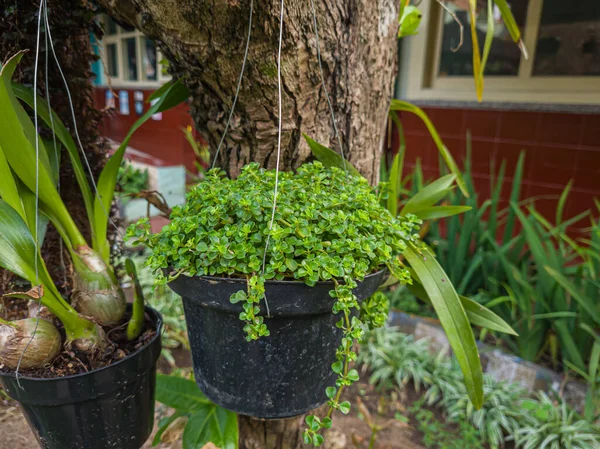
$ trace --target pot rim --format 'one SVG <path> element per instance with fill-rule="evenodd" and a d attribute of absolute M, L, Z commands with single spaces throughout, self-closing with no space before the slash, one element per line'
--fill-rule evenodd
<path fill-rule="evenodd" d="M 20 375 L 19 374 L 18 379 L 26 380 L 29 382 L 53 382 L 63 380 L 77 379 L 82 377 L 101 372 L 108 369 L 113 368 L 125 362 L 138 355 L 143 351 L 150 347 L 161 335 L 163 327 L 163 319 L 161 314 L 151 306 L 145 305 L 145 312 L 152 312 L 152 313 L 156 319 L 155 326 L 156 332 L 152 339 L 136 351 L 130 354 L 126 357 L 116 362 L 110 364 L 101 368 L 95 369 L 88 372 L 81 373 L 68 376 L 45 378 L 39 378 Z M 0 377 L 8 377 L 17 378 L 16 373 L 12 372 L 0 372 Z"/>
<path fill-rule="evenodd" d="M 239 283 L 247 284 L 247 279 L 243 278 L 225 277 L 204 275 L 202 276 L 190 276 L 183 274 L 181 275 L 190 278 L 196 278 L 205 279 L 210 282 Z M 265 284 L 288 285 L 307 285 L 306 282 L 299 280 L 277 280 L 272 279 L 268 280 L 265 280 Z M 364 278 L 362 282 L 366 279 L 378 276 L 387 271 L 387 266 L 377 271 L 367 274 Z M 327 281 L 317 281 L 316 285 L 326 285 L 333 284 L 332 279 Z M 169 284 L 177 280 L 175 279 L 167 284 Z"/>

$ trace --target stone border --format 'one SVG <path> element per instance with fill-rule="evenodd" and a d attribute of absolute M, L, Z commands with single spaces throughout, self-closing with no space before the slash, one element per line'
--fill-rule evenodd
<path fill-rule="evenodd" d="M 478 342 L 484 372 L 489 375 L 497 381 L 504 381 L 517 384 L 531 392 L 540 391 L 559 393 L 567 403 L 580 412 L 583 412 L 587 387 L 584 383 L 573 381 L 565 381 L 564 377 L 549 369 L 524 360 L 514 355 L 506 353 L 497 348 Z M 451 355 L 451 348 L 444 332 L 438 321 L 434 319 L 411 315 L 391 309 L 388 321 L 388 327 L 394 327 L 404 333 L 414 335 L 416 340 L 426 338 L 429 342 L 430 351 L 435 354 L 443 353 L 447 355 Z"/>

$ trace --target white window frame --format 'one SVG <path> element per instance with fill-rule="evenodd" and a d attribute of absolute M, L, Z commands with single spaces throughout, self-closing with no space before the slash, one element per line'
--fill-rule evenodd
<path fill-rule="evenodd" d="M 101 42 L 101 56 L 103 60 L 103 70 L 102 85 L 110 85 L 114 87 L 156 88 L 160 86 L 171 79 L 171 75 L 163 75 L 160 62 L 163 58 L 160 50 L 156 46 L 157 74 L 157 80 L 146 80 L 142 79 L 144 75 L 143 53 L 145 40 L 144 34 L 137 30 L 127 31 L 115 23 L 116 27 L 116 33 L 111 35 L 107 34 L 109 17 L 103 14 L 102 19 L 104 26 L 105 34 Z M 129 38 L 135 38 L 136 48 L 136 61 L 138 69 L 138 80 L 127 80 L 124 76 L 125 72 L 124 61 L 124 48 L 123 41 Z M 115 78 L 108 73 L 108 54 L 106 49 L 108 44 L 116 44 L 117 53 L 116 58 L 118 75 Z"/>
<path fill-rule="evenodd" d="M 443 27 L 443 8 L 434 0 L 421 2 L 421 9 L 424 19 L 419 34 L 402 39 L 399 84 L 399 92 L 401 97 L 411 100 L 477 101 L 473 76 L 438 77 Z M 523 39 L 529 53 L 529 60 L 522 58 L 517 76 L 485 76 L 483 101 L 555 104 L 600 104 L 600 77 L 532 76 L 538 34 L 541 18 L 543 0 L 530 0 Z"/>

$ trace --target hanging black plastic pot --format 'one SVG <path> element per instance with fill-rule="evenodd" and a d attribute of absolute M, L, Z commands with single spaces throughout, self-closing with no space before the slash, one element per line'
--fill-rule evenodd
<path fill-rule="evenodd" d="M 156 363 L 161 351 L 162 316 L 151 307 L 146 307 L 146 313 L 155 324 L 156 334 L 148 344 L 133 354 L 107 367 L 82 374 L 58 378 L 42 379 L 19 377 L 19 384 L 14 374 L 0 373 L 0 381 L 9 396 L 18 401 L 41 447 L 47 449 L 139 449 L 151 434 L 154 420 L 154 402 L 156 371 Z"/>
<path fill-rule="evenodd" d="M 336 350 L 341 342 L 342 331 L 334 325 L 341 317 L 331 312 L 335 300 L 328 294 L 334 287 L 332 282 L 319 282 L 314 288 L 296 281 L 266 281 L 265 288 L 271 317 L 264 318 L 271 335 L 248 343 L 239 316 L 243 306 L 230 303 L 230 296 L 240 290 L 246 290 L 246 279 L 206 277 L 187 277 L 182 275 L 168 285 L 182 296 L 197 383 L 206 396 L 214 402 L 237 413 L 265 419 L 277 419 L 303 414 L 327 402 L 326 387 L 335 385 L 336 374 L 332 372 L 331 366 L 336 360 Z M 353 292 L 362 300 L 374 293 L 383 280 L 384 270 L 366 277 Z M 266 308 L 263 303 L 260 314 L 265 315 Z"/>

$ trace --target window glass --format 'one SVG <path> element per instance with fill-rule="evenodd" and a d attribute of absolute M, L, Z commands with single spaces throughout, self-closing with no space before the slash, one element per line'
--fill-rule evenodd
<path fill-rule="evenodd" d="M 143 37 L 143 50 L 143 58 L 144 80 L 155 81 L 157 80 L 157 55 L 155 43 L 151 40 Z"/>
<path fill-rule="evenodd" d="M 123 39 L 122 42 L 123 64 L 124 68 L 124 76 L 125 80 L 132 81 L 137 81 L 138 79 L 137 49 L 136 46 L 136 38 L 132 37 L 132 38 Z"/>
<path fill-rule="evenodd" d="M 468 10 L 469 0 L 457 0 L 453 2 L 445 2 L 446 7 L 453 12 L 464 27 L 463 42 L 459 49 L 460 37 L 460 26 L 448 11 L 444 11 L 439 74 L 440 77 L 457 76 L 472 76 L 473 72 L 472 53 L 472 43 L 470 27 L 470 15 Z M 513 42 L 504 24 L 499 9 L 494 5 L 494 37 L 486 67 L 485 75 L 500 76 L 517 76 L 521 59 L 520 49 Z M 481 51 L 483 51 L 483 45 L 487 29 L 488 16 L 487 4 L 479 6 L 476 21 L 477 33 Z M 526 19 L 529 0 L 508 0 L 518 26 L 523 30 Z"/>
<path fill-rule="evenodd" d="M 600 76 L 600 0 L 579 0 L 575 1 L 551 0 L 544 0 L 542 9 L 540 25 L 534 61 L 533 75 L 544 76 Z"/>
<path fill-rule="evenodd" d="M 118 67 L 117 58 L 118 60 L 117 53 L 117 48 L 116 44 L 109 44 L 105 46 L 106 50 L 107 70 L 110 77 L 118 77 Z"/>

